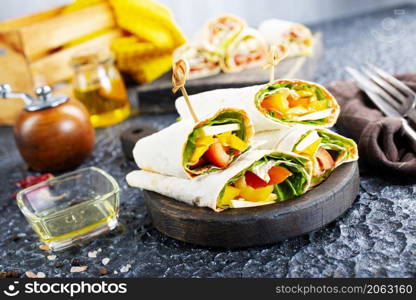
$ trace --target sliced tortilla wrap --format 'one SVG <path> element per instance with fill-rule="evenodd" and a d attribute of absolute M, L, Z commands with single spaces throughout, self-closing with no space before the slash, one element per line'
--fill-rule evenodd
<path fill-rule="evenodd" d="M 303 80 L 293 79 L 281 79 L 262 87 L 255 96 L 254 104 L 258 110 L 264 114 L 264 116 L 276 122 L 291 125 L 302 124 L 326 127 L 332 127 L 336 122 L 340 112 L 340 108 L 334 96 L 324 87 L 316 83 Z"/>
<path fill-rule="evenodd" d="M 313 171 L 311 188 L 326 179 L 334 169 L 344 163 L 358 160 L 358 152 L 356 143 L 352 140 L 327 129 L 309 126 L 298 125 L 287 130 L 263 132 L 255 135 L 253 139 L 253 144 L 258 145 L 258 149 L 269 149 L 281 151 L 290 151 L 302 155 L 308 156 L 313 161 Z"/>
<path fill-rule="evenodd" d="M 270 84 L 233 89 L 222 89 L 210 91 L 190 96 L 190 99 L 197 114 L 215 111 L 223 107 L 234 107 L 242 109 L 246 111 L 252 120 L 254 128 L 256 132 L 271 130 L 285 129 L 297 124 L 318 125 L 324 127 L 330 127 L 334 125 L 339 115 L 340 108 L 335 99 L 324 87 L 318 84 L 301 80 L 288 80 L 282 79 Z M 184 98 L 181 97 L 176 100 L 175 105 L 180 116 L 184 119 L 189 119 L 191 117 Z M 300 103 L 292 107 L 288 107 L 291 102 L 287 101 L 293 98 Z M 266 98 L 272 99 L 268 105 L 264 105 Z M 280 108 L 284 113 L 278 113 Z M 278 98 L 274 96 L 278 94 Z M 273 101 L 277 102 L 275 105 Z"/>
<path fill-rule="evenodd" d="M 267 52 L 267 45 L 265 41 L 258 31 L 252 28 L 246 28 L 227 46 L 223 57 L 220 62 L 221 68 L 224 72 L 237 72 L 251 68 L 258 68 L 265 64 Z"/>
<path fill-rule="evenodd" d="M 145 171 L 133 171 L 127 175 L 126 180 L 130 186 L 153 191 L 172 198 L 195 206 L 208 207 L 216 211 L 221 211 L 227 208 L 236 208 L 257 206 L 270 204 L 280 201 L 284 201 L 300 195 L 306 192 L 310 184 L 312 164 L 308 158 L 291 153 L 257 150 L 247 152 L 238 158 L 236 162 L 228 168 L 214 174 L 201 176 L 192 180 L 163 175 Z M 254 172 L 261 174 L 261 168 L 269 169 L 273 168 L 286 170 L 286 177 L 280 177 L 280 183 L 254 189 L 248 186 L 249 181 L 247 176 L 257 176 Z M 270 174 L 270 181 L 274 178 Z"/>
<path fill-rule="evenodd" d="M 220 73 L 221 69 L 219 56 L 205 48 L 201 46 L 189 44 L 185 44 L 174 51 L 173 56 L 173 62 L 174 62 L 180 59 L 185 59 L 189 64 L 190 69 L 187 78 L 189 80 L 211 76 Z"/>
<path fill-rule="evenodd" d="M 254 132 L 252 124 L 246 113 L 242 110 L 231 108 L 223 108 L 203 119 L 197 125 L 190 119 L 181 120 L 158 132 L 142 139 L 137 142 L 133 150 L 133 155 L 136 163 L 141 169 L 153 172 L 184 178 L 194 177 L 206 173 L 214 172 L 225 168 L 235 160 L 242 153 L 248 149 L 250 140 Z M 214 143 L 219 144 L 221 149 L 217 149 L 217 151 L 223 150 L 224 153 L 218 153 L 227 159 L 224 167 L 215 165 L 215 161 L 205 160 L 205 155 Z M 218 129 L 223 129 L 223 132 L 218 132 Z M 209 129 L 213 134 L 209 133 Z"/>
<path fill-rule="evenodd" d="M 278 46 L 283 44 L 288 47 L 288 57 L 301 56 L 308 56 L 312 55 L 313 45 L 313 36 L 310 30 L 305 26 L 301 24 L 277 19 L 270 19 L 262 22 L 259 27 L 259 31 L 263 36 L 269 45 L 273 45 Z"/>
<path fill-rule="evenodd" d="M 233 107 L 245 110 L 253 123 L 254 129 L 257 132 L 268 130 L 273 130 L 290 127 L 290 126 L 273 121 L 272 119 L 268 118 L 254 106 L 254 101 L 249 101 L 254 98 L 256 94 L 262 86 L 250 86 L 252 87 L 223 89 L 214 90 L 192 95 L 190 96 L 190 100 L 197 115 L 208 113 L 212 113 L 224 107 Z M 186 103 L 183 97 L 180 97 L 176 100 L 175 105 L 178 113 L 182 119 L 190 119 L 192 118 Z"/>
<path fill-rule="evenodd" d="M 205 48 L 222 56 L 228 46 L 243 30 L 246 26 L 245 21 L 238 17 L 230 14 L 226 14 L 218 17 L 211 20 L 204 26 L 202 36 L 202 43 Z"/>

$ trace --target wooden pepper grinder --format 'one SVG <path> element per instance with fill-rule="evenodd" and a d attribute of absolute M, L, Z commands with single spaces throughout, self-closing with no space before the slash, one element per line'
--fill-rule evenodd
<path fill-rule="evenodd" d="M 37 100 L 33 98 L 28 94 L 16 92 L 12 92 L 9 85 L 4 84 L 0 86 L 0 98 L 20 98 L 26 103 L 25 107 L 19 115 L 14 126 L 14 133 L 17 145 L 20 153 L 29 166 L 36 171 L 45 172 L 49 172 L 67 170 L 75 167 L 82 163 L 93 150 L 95 137 L 95 132 L 90 122 L 88 111 L 81 103 L 64 95 L 56 96 L 52 96 L 50 86 L 43 86 L 36 89 Z"/>

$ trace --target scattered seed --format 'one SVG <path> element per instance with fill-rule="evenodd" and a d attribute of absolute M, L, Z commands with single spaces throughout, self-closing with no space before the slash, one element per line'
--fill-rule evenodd
<path fill-rule="evenodd" d="M 45 273 L 41 272 L 38 272 L 37 274 L 37 278 L 45 278 L 46 277 Z"/>
<path fill-rule="evenodd" d="M 47 245 L 43 244 L 39 246 L 39 249 L 43 251 L 49 251 L 50 249 Z"/>
<path fill-rule="evenodd" d="M 25 272 L 25 275 L 29 278 L 38 278 L 37 274 L 34 273 L 30 271 L 26 271 L 28 272 Z"/>
<path fill-rule="evenodd" d="M 21 238 L 17 235 L 12 235 L 11 238 L 12 241 L 17 241 Z"/>
<path fill-rule="evenodd" d="M 63 265 L 63 263 L 58 261 L 59 262 L 55 262 L 54 266 L 57 268 L 61 268 Z"/>
<path fill-rule="evenodd" d="M 102 263 L 103 265 L 107 265 L 110 261 L 110 258 L 107 257 L 102 259 Z"/>
<path fill-rule="evenodd" d="M 75 267 L 71 267 L 70 272 L 73 273 L 77 273 L 86 271 L 88 268 L 88 266 L 73 266 Z"/>
<path fill-rule="evenodd" d="M 100 248 L 98 248 L 97 252 L 102 252 L 102 249 Z"/>
<path fill-rule="evenodd" d="M 107 275 L 109 273 L 107 269 L 108 268 L 103 267 L 99 269 L 99 274 L 102 275 Z"/>
<path fill-rule="evenodd" d="M 48 257 L 47 255 L 47 259 L 51 261 L 55 260 L 57 256 L 55 255 L 49 255 Z"/>
<path fill-rule="evenodd" d="M 92 258 L 96 258 L 97 256 L 97 251 L 91 251 L 89 252 L 88 253 L 88 257 Z"/>
<path fill-rule="evenodd" d="M 131 265 L 129 264 L 125 265 L 127 266 L 123 266 L 120 268 L 120 272 L 122 273 L 125 273 L 129 271 L 131 267 Z"/>
<path fill-rule="evenodd" d="M 77 258 L 74 258 L 71 262 L 71 266 L 80 266 L 81 264 L 81 260 Z"/>

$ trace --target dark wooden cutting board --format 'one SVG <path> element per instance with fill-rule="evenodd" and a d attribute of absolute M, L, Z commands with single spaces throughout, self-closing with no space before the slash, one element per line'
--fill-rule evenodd
<path fill-rule="evenodd" d="M 238 73 L 222 73 L 209 77 L 191 80 L 187 81 L 186 86 L 187 91 L 190 95 L 215 89 L 226 88 L 235 88 L 267 83 L 269 79 L 268 71 L 259 69 L 246 70 Z M 172 94 L 171 71 L 161 77 L 149 84 L 142 85 L 137 88 L 137 92 L 139 104 L 139 109 L 141 113 L 162 113 L 175 112 L 174 101 L 180 94 Z M 321 33 L 315 33 L 314 55 L 310 57 L 303 57 L 289 58 L 284 60 L 277 65 L 275 71 L 275 78 L 288 78 L 309 79 L 315 71 L 320 60 L 323 54 L 323 43 Z"/>
<path fill-rule="evenodd" d="M 270 244 L 307 233 L 318 229 L 333 221 L 344 213 L 353 203 L 358 193 L 359 185 L 359 173 L 357 161 L 340 166 L 332 173 L 327 180 L 302 196 L 283 202 L 264 206 L 249 208 L 228 209 L 222 212 L 215 212 L 208 208 L 199 208 L 175 200 L 153 192 L 144 191 L 147 208 L 154 225 L 159 231 L 168 236 L 182 241 L 198 245 L 226 248 L 237 248 L 264 245 Z"/>

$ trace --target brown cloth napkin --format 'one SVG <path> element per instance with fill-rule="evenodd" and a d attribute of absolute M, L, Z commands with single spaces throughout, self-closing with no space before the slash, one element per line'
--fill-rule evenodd
<path fill-rule="evenodd" d="M 341 113 L 337 125 L 356 141 L 359 149 L 360 161 L 371 167 L 376 172 L 381 171 L 386 175 L 398 175 L 402 178 L 406 178 L 416 182 L 416 142 L 411 140 L 404 135 L 400 119 L 386 117 L 373 105 L 365 94 L 351 81 L 338 81 L 329 86 L 329 89 L 337 99 L 341 107 Z M 416 91 L 416 73 L 397 76 L 397 78 L 403 81 Z"/>

